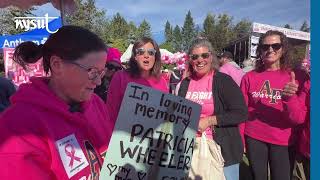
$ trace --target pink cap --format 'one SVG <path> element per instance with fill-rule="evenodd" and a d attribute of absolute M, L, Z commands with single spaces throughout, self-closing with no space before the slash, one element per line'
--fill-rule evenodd
<path fill-rule="evenodd" d="M 107 57 L 106 63 L 107 61 L 107 63 L 112 61 L 117 63 L 121 65 L 121 59 L 120 61 L 121 53 L 117 48 L 108 48 Z"/>

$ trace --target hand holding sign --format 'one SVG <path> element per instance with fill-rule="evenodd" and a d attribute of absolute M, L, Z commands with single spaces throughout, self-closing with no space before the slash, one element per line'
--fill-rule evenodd
<path fill-rule="evenodd" d="M 286 96 L 290 96 L 288 97 L 295 95 L 298 90 L 299 85 L 296 83 L 295 78 L 295 74 L 296 73 L 292 72 L 291 73 L 290 83 L 289 81 L 285 86 L 283 90 L 283 95 Z"/>

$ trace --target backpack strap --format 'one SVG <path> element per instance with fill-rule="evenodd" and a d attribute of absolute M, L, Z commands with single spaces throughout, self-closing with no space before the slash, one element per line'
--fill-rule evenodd
<path fill-rule="evenodd" d="M 178 93 L 178 96 L 183 97 L 185 97 L 188 90 L 188 87 L 190 83 L 190 79 L 188 78 L 186 78 L 182 80 L 180 86 Z"/>

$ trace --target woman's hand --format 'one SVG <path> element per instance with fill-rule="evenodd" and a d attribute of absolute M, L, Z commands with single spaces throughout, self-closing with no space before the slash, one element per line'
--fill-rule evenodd
<path fill-rule="evenodd" d="M 293 72 L 291 72 L 291 81 L 286 84 L 283 90 L 283 95 L 286 96 L 290 97 L 294 95 L 295 95 L 298 90 L 298 86 L 299 87 L 297 83 L 295 81 L 295 73 Z"/>
<path fill-rule="evenodd" d="M 209 127 L 213 126 L 217 124 L 216 117 L 217 116 L 207 116 L 209 117 L 200 118 L 198 130 L 198 132 L 202 133 L 203 132 Z"/>

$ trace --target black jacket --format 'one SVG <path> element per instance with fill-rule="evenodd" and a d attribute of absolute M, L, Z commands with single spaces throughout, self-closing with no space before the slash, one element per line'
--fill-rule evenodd
<path fill-rule="evenodd" d="M 9 80 L 3 77 L 0 77 L 0 112 L 4 111 L 10 104 L 10 102 L 9 100 L 10 96 L 16 92 L 16 90 L 13 83 Z"/>
<path fill-rule="evenodd" d="M 239 131 L 238 125 L 248 119 L 248 109 L 241 91 L 239 87 L 230 76 L 220 72 L 216 72 L 214 76 L 212 85 L 213 85 L 214 109 L 214 114 L 217 119 L 217 124 L 214 128 L 214 136 L 215 140 L 221 147 L 222 155 L 225 161 L 225 166 L 228 166 L 239 163 L 242 159 L 243 153 L 243 146 L 241 138 Z M 190 81 L 190 79 L 186 78 L 181 83 L 178 95 L 184 97 L 186 95 Z"/>

